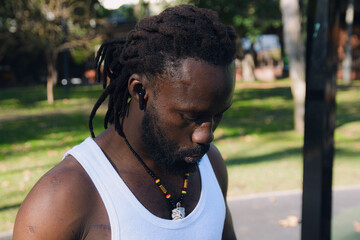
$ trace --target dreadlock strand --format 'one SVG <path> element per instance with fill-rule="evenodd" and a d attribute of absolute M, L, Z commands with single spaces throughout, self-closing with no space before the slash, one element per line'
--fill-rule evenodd
<path fill-rule="evenodd" d="M 111 93 L 113 94 L 110 94 L 108 105 L 108 109 L 105 116 L 104 123 L 104 128 L 107 129 L 108 125 L 108 123 L 113 123 L 114 115 L 113 117 L 114 109 L 114 97 L 117 95 L 113 93 L 116 91 L 116 83 L 117 82 L 113 81 L 109 84 L 108 88 L 111 89 Z"/>
<path fill-rule="evenodd" d="M 124 116 L 126 115 L 126 112 L 128 108 L 127 109 L 128 101 L 128 100 L 130 96 L 128 92 L 125 92 L 123 96 L 121 108 L 121 115 Z"/>
<path fill-rule="evenodd" d="M 124 136 L 122 129 L 122 127 L 120 123 L 120 112 L 118 111 L 114 111 L 114 117 L 115 129 L 118 133 L 120 136 Z M 115 106 L 117 105 L 116 103 Z"/>
<path fill-rule="evenodd" d="M 97 111 L 101 105 L 106 99 L 109 95 L 111 91 L 111 89 L 109 86 L 108 89 L 107 87 L 103 93 L 102 93 L 100 97 L 95 104 L 91 112 L 89 122 L 89 127 L 91 134 L 94 139 L 95 135 L 93 131 L 93 120 L 95 116 Z"/>

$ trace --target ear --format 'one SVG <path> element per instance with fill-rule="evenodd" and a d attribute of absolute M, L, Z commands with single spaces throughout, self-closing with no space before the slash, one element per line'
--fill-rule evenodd
<path fill-rule="evenodd" d="M 144 89 L 146 91 L 146 88 L 148 81 L 145 75 L 143 74 L 137 74 L 135 73 L 130 76 L 128 83 L 128 90 L 130 95 L 132 99 L 138 102 L 139 102 L 139 93 L 143 92 Z M 148 96 L 148 95 L 146 92 L 143 96 L 145 101 L 147 100 Z"/>

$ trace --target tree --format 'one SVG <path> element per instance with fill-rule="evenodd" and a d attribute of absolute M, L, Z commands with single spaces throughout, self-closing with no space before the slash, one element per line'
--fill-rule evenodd
<path fill-rule="evenodd" d="M 281 14 L 278 6 L 279 0 L 244 0 L 240 1 L 234 0 L 227 1 L 207 0 L 190 0 L 190 2 L 197 6 L 211 9 L 217 12 L 220 18 L 225 24 L 229 24 L 235 27 L 235 28 L 241 37 L 256 37 L 261 34 L 262 34 L 271 28 L 277 28 L 281 27 Z"/>
<path fill-rule="evenodd" d="M 305 67 L 304 46 L 301 34 L 301 17 L 299 5 L 298 0 L 280 0 L 280 5 L 282 14 L 283 26 L 285 49 L 289 59 L 289 71 L 291 82 L 291 89 L 294 101 L 294 120 L 295 130 L 300 133 L 304 133 L 305 96 L 306 91 L 305 78 Z"/>
<path fill-rule="evenodd" d="M 8 48 L 15 45 L 22 46 L 23 50 L 37 50 L 42 52 L 46 64 L 47 72 L 47 99 L 50 104 L 54 103 L 53 87 L 57 79 L 57 73 L 56 64 L 59 53 L 67 49 L 78 47 L 85 47 L 90 45 L 95 39 L 100 37 L 96 33 L 95 29 L 97 24 L 97 13 L 96 9 L 101 7 L 95 0 L 13 0 L 11 1 L 4 1 L 0 6 L 0 54 L 5 52 Z"/>
<path fill-rule="evenodd" d="M 149 3 L 144 1 L 145 0 L 139 0 L 139 1 L 135 6 L 134 10 L 134 14 L 137 20 L 138 21 L 139 21 L 145 17 L 148 17 L 150 15 L 149 8 Z"/>
<path fill-rule="evenodd" d="M 346 17 L 345 22 L 346 20 L 347 35 L 347 39 L 345 49 L 345 58 L 343 61 L 343 80 L 344 84 L 349 85 L 351 84 L 351 77 L 352 63 L 351 42 L 352 30 L 354 18 L 354 0 L 349 0 L 348 3 L 346 11 Z"/>
<path fill-rule="evenodd" d="M 242 75 L 243 81 L 251 82 L 255 81 L 255 60 L 254 62 L 255 56 L 254 44 L 251 44 L 250 50 L 246 51 L 244 51 L 244 56 L 241 62 L 242 70 Z"/>

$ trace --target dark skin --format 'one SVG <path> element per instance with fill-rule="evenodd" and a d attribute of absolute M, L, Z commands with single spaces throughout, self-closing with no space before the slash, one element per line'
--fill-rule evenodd
<path fill-rule="evenodd" d="M 211 144 L 208 155 L 226 201 L 228 181 L 225 164 L 218 150 L 211 143 L 213 139 L 213 134 L 222 117 L 222 113 L 230 107 L 234 88 L 234 75 L 233 66 L 223 67 L 214 66 L 207 63 L 186 59 L 179 68 L 175 77 L 164 77 L 154 86 L 144 74 L 133 74 L 128 81 L 129 92 L 132 98 L 128 114 L 124 120 L 124 132 L 133 148 L 143 159 L 147 166 L 157 174 L 170 192 L 174 195 L 174 199 L 179 199 L 183 181 L 183 175 L 170 174 L 159 168 L 148 152 L 141 138 L 141 123 L 144 113 L 139 107 L 139 98 L 138 93 L 141 88 L 146 90 L 145 98 L 147 107 L 150 103 L 157 108 L 157 113 L 162 116 L 158 123 L 169 139 L 175 141 L 180 149 L 192 148 L 198 144 Z M 61 240 L 78 239 L 111 239 L 110 225 L 105 207 L 93 183 L 81 166 L 72 156 L 67 156 L 64 160 L 44 175 L 34 187 L 24 201 L 20 209 L 15 223 L 13 239 L 47 239 Z M 112 125 L 95 139 L 95 140 L 126 184 L 142 204 L 152 213 L 161 218 L 170 219 L 168 203 L 152 179 L 136 159 Z M 191 175 L 187 195 L 184 201 L 184 205 L 187 214 L 193 211 L 199 201 L 201 189 L 201 182 L 199 172 L 197 168 Z M 227 240 L 236 239 L 230 213 L 227 206 L 227 210 L 222 239 Z M 191 163 L 197 159 L 189 157 L 183 160 Z"/>

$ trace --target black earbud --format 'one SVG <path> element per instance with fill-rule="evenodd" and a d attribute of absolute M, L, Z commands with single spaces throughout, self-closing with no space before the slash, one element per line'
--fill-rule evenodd
<path fill-rule="evenodd" d="M 146 93 L 147 92 L 143 89 L 141 89 L 138 94 L 139 94 L 139 106 L 140 110 L 144 110 L 145 108 L 145 101 L 144 97 Z"/>

